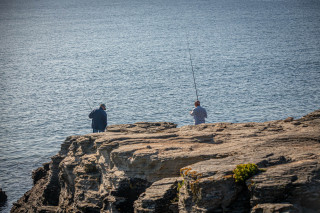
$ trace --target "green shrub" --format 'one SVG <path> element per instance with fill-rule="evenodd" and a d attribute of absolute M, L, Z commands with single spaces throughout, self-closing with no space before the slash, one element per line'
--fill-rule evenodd
<path fill-rule="evenodd" d="M 177 191 L 176 195 L 171 201 L 171 203 L 174 203 L 179 201 L 179 194 L 180 190 L 185 183 L 184 184 L 184 180 L 181 181 L 183 182 L 178 182 L 177 187 Z"/>
<path fill-rule="evenodd" d="M 180 190 L 184 184 L 184 180 L 181 181 L 183 182 L 178 182 L 177 190 L 178 192 L 178 194 Z"/>
<path fill-rule="evenodd" d="M 233 171 L 233 177 L 237 183 L 242 183 L 244 182 L 251 177 L 256 174 L 260 171 L 257 165 L 255 164 L 247 163 L 249 164 L 241 164 L 237 165 L 237 166 Z"/>

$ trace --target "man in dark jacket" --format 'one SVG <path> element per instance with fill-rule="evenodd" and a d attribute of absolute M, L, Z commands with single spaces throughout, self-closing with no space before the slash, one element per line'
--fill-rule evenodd
<path fill-rule="evenodd" d="M 105 112 L 106 108 L 105 104 L 100 104 L 100 108 L 98 109 L 93 110 L 89 115 L 89 118 L 93 119 L 92 120 L 92 125 L 93 133 L 102 132 L 104 132 L 107 126 L 107 113 Z"/>

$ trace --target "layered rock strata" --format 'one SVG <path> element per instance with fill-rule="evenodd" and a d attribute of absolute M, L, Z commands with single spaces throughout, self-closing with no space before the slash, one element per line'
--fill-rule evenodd
<path fill-rule="evenodd" d="M 61 146 L 61 151 L 48 163 L 33 172 L 34 185 L 12 208 L 11 212 L 134 212 L 138 213 L 151 212 L 270 212 L 319 212 L 320 206 L 320 110 L 296 120 L 292 118 L 261 123 L 225 123 L 203 124 L 195 126 L 185 126 L 178 128 L 172 123 L 142 123 L 109 126 L 108 132 L 68 137 Z M 236 182 L 233 176 L 233 171 L 238 164 L 254 163 L 263 170 L 243 182 Z"/>

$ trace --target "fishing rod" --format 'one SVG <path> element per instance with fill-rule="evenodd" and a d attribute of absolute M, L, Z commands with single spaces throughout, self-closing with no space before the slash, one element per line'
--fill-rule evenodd
<path fill-rule="evenodd" d="M 199 100 L 198 97 L 198 93 L 196 85 L 195 76 L 193 66 L 191 54 L 189 42 L 189 39 L 187 35 L 187 41 L 189 56 L 191 66 L 193 77 L 195 90 L 196 92 L 196 96 L 197 100 L 196 98 L 197 102 Z"/>
<path fill-rule="evenodd" d="M 84 93 L 83 94 L 83 95 L 86 101 L 88 106 L 89 106 L 91 111 L 93 110 L 93 109 L 90 104 Z"/>
<path fill-rule="evenodd" d="M 88 100 L 86 95 L 85 94 L 83 90 L 82 93 L 82 94 L 84 98 L 86 101 L 87 105 L 90 109 L 92 112 L 93 109 L 90 104 Z M 86 88 L 85 83 L 85 79 L 82 83 L 82 85 L 85 89 Z"/>

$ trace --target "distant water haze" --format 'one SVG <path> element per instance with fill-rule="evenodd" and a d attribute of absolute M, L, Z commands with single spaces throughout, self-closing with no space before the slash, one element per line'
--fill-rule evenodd
<path fill-rule="evenodd" d="M 0 136 L 0 185 L 8 196 L 8 204 L 1 210 L 8 213 L 13 203 L 32 187 L 31 172 L 58 152 L 60 145 L 67 136 L 91 133 L 89 111 L 104 102 L 107 107 L 109 125 L 147 121 L 151 122 L 166 121 L 176 123 L 180 126 L 193 124 L 193 120 L 189 114 L 196 97 L 187 44 L 189 40 L 199 98 L 208 113 L 207 122 L 260 122 L 285 118 L 289 116 L 300 117 L 320 107 L 320 1 L 314 0 L 169 0 L 121 0 L 117 1 L 103 0 L 70 0 L 66 1 L 32 0 L 1 0 L 0 5 L 0 102 L 1 121 Z"/>

